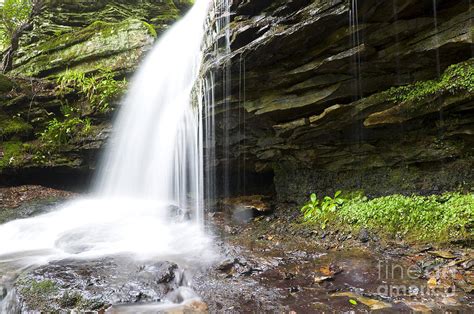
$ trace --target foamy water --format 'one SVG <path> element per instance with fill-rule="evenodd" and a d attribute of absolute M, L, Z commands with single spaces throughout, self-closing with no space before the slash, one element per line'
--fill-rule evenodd
<path fill-rule="evenodd" d="M 28 219 L 14 221 L 0 226 L 0 262 L 16 260 L 22 263 L 44 263 L 55 259 L 72 258 L 94 258 L 125 253 L 137 258 L 157 258 L 169 260 L 198 260 L 204 262 L 212 257 L 211 241 L 202 229 L 203 195 L 202 177 L 203 161 L 199 137 L 197 110 L 192 106 L 191 92 L 197 79 L 202 58 L 201 45 L 208 8 L 210 0 L 198 0 L 188 14 L 165 34 L 146 58 L 132 82 L 115 124 L 115 134 L 103 159 L 101 168 L 92 197 L 69 202 L 52 212 Z M 173 215 L 177 208 L 190 213 L 189 217 Z"/>

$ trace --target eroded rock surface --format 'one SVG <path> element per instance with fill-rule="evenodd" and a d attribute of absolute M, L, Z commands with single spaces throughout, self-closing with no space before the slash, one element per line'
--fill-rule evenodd
<path fill-rule="evenodd" d="M 313 191 L 330 194 L 335 190 L 364 188 L 369 193 L 430 193 L 471 186 L 473 181 L 472 168 L 474 70 L 472 58 L 472 5 L 464 1 L 438 1 L 435 8 L 432 3 L 410 0 L 394 3 L 390 1 L 358 1 L 357 17 L 350 1 L 232 1 L 231 53 L 215 62 L 212 53 L 208 54 L 209 65 L 219 77 L 221 66 L 230 64 L 232 78 L 230 98 L 222 95 L 222 87 L 216 88 L 219 126 L 218 134 L 230 133 L 230 140 L 221 139 L 221 152 L 230 146 L 229 154 L 220 154 L 220 166 L 245 167 L 241 172 L 274 173 L 274 184 L 280 201 L 302 200 Z M 459 89 L 441 88 L 443 78 L 464 67 L 465 73 L 446 80 L 460 85 Z M 407 86 L 402 89 L 393 89 L 399 86 Z"/>

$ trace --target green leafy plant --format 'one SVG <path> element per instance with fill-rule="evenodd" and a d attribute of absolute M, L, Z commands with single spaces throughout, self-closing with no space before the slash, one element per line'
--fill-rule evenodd
<path fill-rule="evenodd" d="M 32 0 L 6 0 L 0 3 L 0 46 L 3 50 L 5 47 L 10 45 L 15 32 L 17 31 L 20 26 L 27 22 L 32 10 Z"/>
<path fill-rule="evenodd" d="M 317 194 L 312 193 L 310 197 L 310 202 L 309 202 L 301 208 L 301 212 L 303 213 L 305 222 L 306 221 L 310 221 L 317 216 L 317 212 L 319 208 L 319 201 L 316 195 Z"/>
<path fill-rule="evenodd" d="M 394 102 L 417 101 L 423 100 L 427 97 L 443 93 L 447 93 L 454 94 L 460 92 L 465 92 L 474 93 L 474 70 L 473 61 L 472 60 L 452 65 L 448 67 L 441 77 L 437 80 L 421 81 L 410 85 L 397 87 L 388 90 L 388 99 Z"/>
<path fill-rule="evenodd" d="M 392 235 L 398 235 L 408 238 L 419 239 L 446 240 L 450 238 L 468 238 L 473 236 L 474 218 L 474 194 L 447 193 L 442 195 L 420 196 L 415 195 L 411 196 L 394 195 L 377 198 L 371 200 L 361 197 L 350 200 L 338 211 L 338 219 L 345 223 L 360 227 L 372 229 Z"/>
<path fill-rule="evenodd" d="M 40 134 L 40 140 L 51 147 L 57 147 L 66 144 L 70 143 L 76 136 L 86 136 L 90 133 L 91 127 L 91 122 L 89 118 L 83 119 L 76 117 L 72 117 L 61 121 L 56 118 L 54 118 L 48 122 L 46 129 Z"/>
<path fill-rule="evenodd" d="M 303 216 L 304 221 L 309 222 L 317 220 L 321 221 L 321 226 L 324 230 L 326 228 L 326 224 L 328 221 L 327 215 L 336 212 L 339 207 L 343 204 L 345 200 L 341 197 L 342 191 L 337 191 L 334 196 L 335 197 L 326 196 L 320 201 L 314 193 L 310 195 L 310 201 L 305 205 L 301 209 Z"/>
<path fill-rule="evenodd" d="M 103 113 L 111 112 L 111 104 L 116 98 L 120 96 L 122 92 L 126 87 L 126 80 L 115 80 L 114 73 L 109 69 L 99 69 L 96 75 L 92 76 L 88 76 L 84 73 L 79 71 L 67 71 L 56 79 L 59 87 L 59 93 L 65 95 L 74 90 L 78 91 L 80 94 L 88 100 L 93 110 Z"/>
<path fill-rule="evenodd" d="M 329 222 L 339 228 L 357 231 L 363 228 L 391 237 L 398 237 L 419 242 L 430 241 L 444 242 L 452 240 L 472 239 L 474 235 L 474 194 L 448 193 L 440 195 L 423 196 L 415 195 L 410 196 L 392 195 L 369 199 L 360 193 L 352 195 L 345 193 L 343 199 L 339 190 L 333 198 L 325 197 L 321 202 L 317 199 L 316 195 L 312 193 L 310 202 L 301 209 L 304 215 L 304 222 L 319 222 L 324 230 Z"/>
<path fill-rule="evenodd" d="M 340 206 L 344 203 L 344 199 L 341 196 L 342 191 L 337 191 L 334 196 L 333 198 L 326 196 L 323 199 L 321 203 L 321 210 L 323 213 L 328 212 L 335 212 L 339 206 Z"/>
<path fill-rule="evenodd" d="M 64 105 L 60 108 L 64 118 L 62 121 L 55 117 L 48 122 L 44 131 L 40 133 L 40 140 L 49 148 L 57 148 L 62 145 L 68 144 L 76 137 L 89 135 L 91 128 L 91 122 L 89 118 L 84 119 L 80 117 L 80 111 L 76 108 Z"/>

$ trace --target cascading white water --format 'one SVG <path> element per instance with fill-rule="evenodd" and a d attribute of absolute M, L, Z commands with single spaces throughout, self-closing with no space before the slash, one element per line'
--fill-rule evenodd
<path fill-rule="evenodd" d="M 104 197 L 128 197 L 158 200 L 184 208 L 191 206 L 198 210 L 202 208 L 201 160 L 199 148 L 197 111 L 191 105 L 191 92 L 198 76 L 202 58 L 201 48 L 204 32 L 204 24 L 207 14 L 208 0 L 197 1 L 191 12 L 164 36 L 142 65 L 133 82 L 117 121 L 117 132 L 112 145 L 106 154 L 97 184 L 97 194 Z"/>
<path fill-rule="evenodd" d="M 28 219 L 15 221 L 0 226 L 0 262 L 43 263 L 53 259 L 72 258 L 90 258 L 125 253 L 145 258 L 161 258 L 178 261 L 200 259 L 209 255 L 209 240 L 202 230 L 203 178 L 202 133 L 199 129 L 201 109 L 192 107 L 191 93 L 198 76 L 202 58 L 201 45 L 204 34 L 204 26 L 210 0 L 197 0 L 190 12 L 164 35 L 150 53 L 136 74 L 115 125 L 116 130 L 104 159 L 92 198 L 76 200 L 50 213 Z M 169 216 L 172 208 L 177 208 L 191 213 L 191 221 Z"/>

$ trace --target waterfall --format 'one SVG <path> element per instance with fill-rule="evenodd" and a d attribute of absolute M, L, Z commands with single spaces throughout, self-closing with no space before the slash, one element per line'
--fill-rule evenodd
<path fill-rule="evenodd" d="M 144 61 L 133 80 L 115 124 L 115 132 L 105 153 L 91 197 L 73 201 L 52 212 L 28 219 L 15 221 L 0 226 L 0 263 L 13 260 L 22 264 L 43 263 L 54 259 L 73 258 L 94 258 L 108 255 L 125 254 L 143 258 L 161 258 L 174 261 L 195 261 L 197 257 L 204 262 L 207 257 L 211 258 L 210 241 L 202 229 L 204 187 L 203 180 L 203 138 L 202 107 L 192 105 L 192 91 L 198 77 L 202 58 L 201 48 L 210 0 L 197 0 L 191 10 L 162 37 Z"/>
<path fill-rule="evenodd" d="M 230 117 L 231 71 L 231 62 L 229 56 L 231 52 L 230 41 L 230 25 L 231 15 L 230 10 L 231 4 L 230 0 L 213 1 L 213 6 L 210 11 L 210 15 L 205 40 L 206 62 L 203 67 L 204 72 L 199 83 L 199 87 L 202 112 L 203 136 L 204 176 L 205 189 L 204 193 L 207 207 L 212 208 L 218 195 L 225 197 L 229 197 L 230 173 L 228 164 L 218 164 L 220 159 L 225 161 L 230 159 L 229 149 L 230 145 Z M 216 98 L 224 99 L 222 103 L 217 103 Z M 220 174 L 215 170 L 220 166 Z M 221 126 L 219 131 L 217 125 Z"/>

